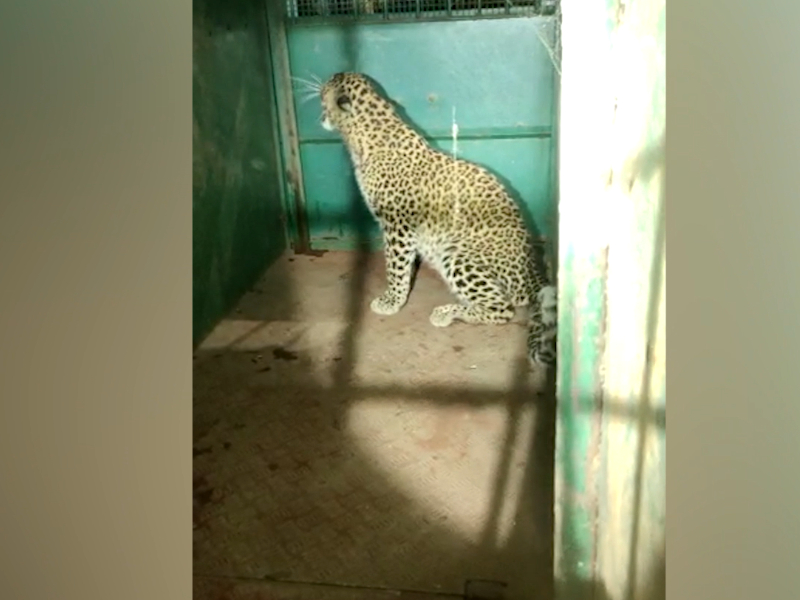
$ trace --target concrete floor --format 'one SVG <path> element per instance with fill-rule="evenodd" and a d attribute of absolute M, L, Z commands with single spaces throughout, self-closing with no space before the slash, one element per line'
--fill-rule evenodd
<path fill-rule="evenodd" d="M 425 267 L 419 272 L 409 302 L 399 314 L 385 318 L 371 313 L 368 302 L 384 288 L 383 257 L 330 252 L 315 256 L 283 256 L 194 354 L 194 546 L 195 598 L 275 598 L 304 600 L 323 597 L 322 588 L 344 600 L 381 599 L 386 594 L 369 589 L 414 590 L 431 594 L 463 595 L 470 579 L 503 582 L 505 599 L 551 598 L 553 406 L 541 373 L 531 372 L 524 357 L 525 330 L 520 321 L 504 326 L 454 325 L 445 329 L 434 328 L 427 319 L 434 306 L 452 300 L 442 281 Z M 275 582 L 349 585 L 334 589 Z"/>

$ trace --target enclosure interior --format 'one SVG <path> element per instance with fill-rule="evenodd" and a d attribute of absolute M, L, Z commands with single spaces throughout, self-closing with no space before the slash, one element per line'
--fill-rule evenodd
<path fill-rule="evenodd" d="M 368 588 L 459 594 L 485 586 L 489 595 L 502 587 L 506 598 L 547 597 L 552 575 L 553 397 L 540 373 L 530 371 L 525 354 L 525 328 L 521 318 L 506 326 L 455 325 L 437 330 L 427 320 L 432 307 L 452 300 L 442 281 L 424 266 L 420 269 L 407 305 L 394 317 L 380 317 L 368 309 L 385 282 L 379 233 L 359 195 L 347 154 L 336 135 L 321 128 L 319 98 L 308 98 L 306 81 L 324 80 L 337 71 L 362 71 L 373 77 L 434 146 L 487 167 L 500 177 L 516 196 L 538 241 L 551 251 L 556 231 L 555 136 L 557 79 L 552 59 L 557 27 L 546 3 L 366 0 L 347 5 L 311 0 L 288 4 L 194 0 L 194 569 L 200 598 L 237 579 L 345 585 L 350 594 Z"/>

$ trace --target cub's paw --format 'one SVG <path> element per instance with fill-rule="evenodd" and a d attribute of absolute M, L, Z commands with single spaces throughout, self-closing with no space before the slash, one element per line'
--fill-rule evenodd
<path fill-rule="evenodd" d="M 380 315 L 394 315 L 401 309 L 402 304 L 395 299 L 394 297 L 387 293 L 385 293 L 372 300 L 370 307 L 373 312 Z"/>

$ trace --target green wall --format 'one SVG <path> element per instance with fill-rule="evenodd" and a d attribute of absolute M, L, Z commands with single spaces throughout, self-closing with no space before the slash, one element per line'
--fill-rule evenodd
<path fill-rule="evenodd" d="M 556 201 L 552 188 L 555 70 L 543 40 L 552 45 L 555 25 L 552 17 L 519 17 L 466 20 L 443 20 L 330 23 L 289 24 L 286 43 L 293 77 L 325 80 L 338 71 L 353 70 L 365 72 L 376 80 L 388 96 L 402 107 L 403 116 L 441 150 L 453 152 L 453 120 L 458 124 L 458 155 L 487 167 L 503 179 L 520 202 L 536 237 L 551 238 L 556 228 Z M 293 100 L 297 124 L 297 142 L 304 188 L 304 215 L 312 249 L 354 249 L 364 237 L 373 246 L 380 246 L 380 231 L 362 202 L 347 154 L 337 134 L 325 131 L 320 124 L 320 107 L 317 99 L 306 100 L 304 87 L 297 84 Z"/>
<path fill-rule="evenodd" d="M 204 337 L 287 246 L 282 205 L 282 183 L 271 60 L 264 3 L 258 0 L 246 0 L 230 4 L 220 0 L 195 0 L 193 7 L 194 27 L 193 69 L 193 344 L 198 344 Z"/>

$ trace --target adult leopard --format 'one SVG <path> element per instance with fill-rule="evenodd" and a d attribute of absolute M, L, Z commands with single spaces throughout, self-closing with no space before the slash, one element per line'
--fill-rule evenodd
<path fill-rule="evenodd" d="M 409 296 L 415 260 L 418 254 L 439 273 L 459 302 L 435 307 L 429 318 L 433 325 L 444 328 L 457 319 L 468 323 L 497 324 L 510 322 L 517 307 L 529 306 L 528 356 L 533 365 L 553 365 L 556 357 L 556 290 L 535 255 L 531 235 L 524 222 L 521 211 L 498 178 L 480 166 L 433 149 L 424 138 L 403 121 L 391 103 L 381 95 L 367 75 L 349 72 L 335 74 L 319 88 L 322 107 L 321 125 L 327 130 L 339 132 L 350 155 L 363 198 L 382 229 L 387 273 L 387 289 L 370 303 L 373 312 L 392 316 L 402 308 Z"/>

